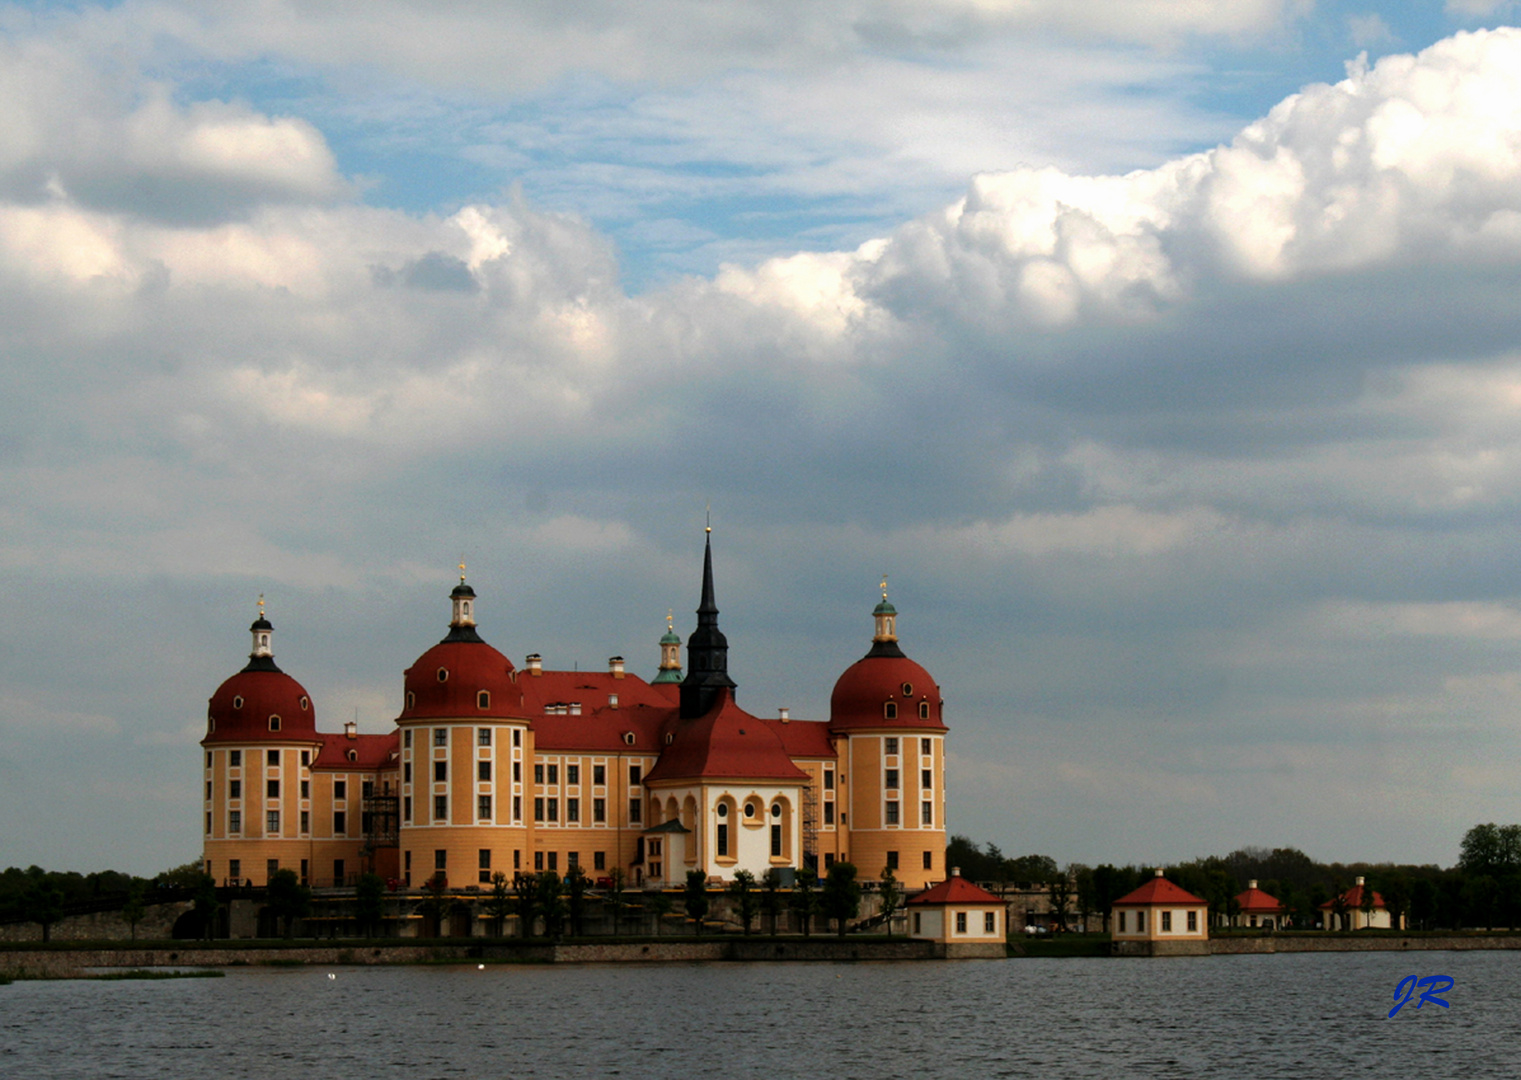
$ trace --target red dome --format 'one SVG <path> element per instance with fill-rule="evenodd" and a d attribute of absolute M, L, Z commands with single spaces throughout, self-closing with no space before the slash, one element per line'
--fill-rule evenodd
<path fill-rule="evenodd" d="M 522 716 L 522 695 L 513 677 L 514 666 L 501 652 L 480 640 L 445 640 L 425 652 L 404 675 L 405 697 L 400 720 L 441 718 L 454 719 L 477 717 L 505 718 Z M 487 695 L 484 706 L 480 695 L 483 691 Z"/>
<path fill-rule="evenodd" d="M 905 728 L 919 730 L 945 730 L 942 715 L 943 704 L 938 687 L 926 669 L 900 653 L 893 642 L 891 649 L 874 648 L 872 652 L 846 670 L 837 681 L 831 697 L 830 722 L 832 729 L 862 729 Z"/>
<path fill-rule="evenodd" d="M 256 668 L 251 666 L 224 681 L 210 699 L 207 736 L 202 743 L 245 741 L 273 742 L 278 741 L 317 741 L 314 708 L 304 688 L 294 679 L 269 663 L 267 667 Z"/>

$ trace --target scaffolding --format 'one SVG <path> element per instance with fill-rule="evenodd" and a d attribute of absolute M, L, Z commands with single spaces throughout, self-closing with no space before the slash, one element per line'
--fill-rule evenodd
<path fill-rule="evenodd" d="M 802 787 L 803 806 L 802 823 L 803 849 L 803 867 L 817 872 L 819 867 L 818 846 L 818 794 L 811 777 Z"/>

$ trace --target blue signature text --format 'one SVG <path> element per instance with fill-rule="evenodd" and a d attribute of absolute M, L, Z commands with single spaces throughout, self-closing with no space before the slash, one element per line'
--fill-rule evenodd
<path fill-rule="evenodd" d="M 1455 982 L 1451 977 L 1439 975 L 1420 977 L 1410 975 L 1401 980 L 1394 992 L 1395 1005 L 1388 1014 L 1388 1018 L 1392 1018 L 1420 991 L 1414 1007 L 1419 1010 L 1424 1003 L 1432 1003 L 1440 1006 L 1444 1009 L 1450 1008 L 1449 1003 L 1438 995 L 1446 993 L 1454 988 Z"/>

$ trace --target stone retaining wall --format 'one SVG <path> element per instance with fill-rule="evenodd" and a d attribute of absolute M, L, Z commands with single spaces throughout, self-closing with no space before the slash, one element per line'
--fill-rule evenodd
<path fill-rule="evenodd" d="M 132 937 L 132 929 L 118 910 L 65 917 L 51 926 L 49 936 L 51 941 L 95 941 L 126 940 Z M 179 917 L 194 905 L 188 901 L 146 905 L 144 915 L 136 930 L 137 939 L 158 940 L 171 938 L 173 926 Z M 42 926 L 33 922 L 0 924 L 0 942 L 41 942 Z"/>
<path fill-rule="evenodd" d="M 1496 935 L 1388 936 L 1301 936 L 1265 935 L 1261 937 L 1226 937 L 1209 939 L 1209 952 L 1213 955 L 1262 954 L 1301 952 L 1382 951 L 1453 951 L 1521 949 L 1521 936 Z"/>

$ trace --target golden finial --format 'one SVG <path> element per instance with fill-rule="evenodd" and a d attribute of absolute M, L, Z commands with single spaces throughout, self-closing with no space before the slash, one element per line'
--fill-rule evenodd
<path fill-rule="evenodd" d="M 706 534 L 711 534 L 711 502 L 709 502 L 706 509 L 705 530 Z"/>
<path fill-rule="evenodd" d="M 880 585 L 882 596 L 882 600 L 885 602 L 888 598 L 888 576 L 884 572 Z"/>
<path fill-rule="evenodd" d="M 466 563 L 462 554 L 458 567 L 460 575 L 460 583 L 464 585 L 465 581 Z"/>
<path fill-rule="evenodd" d="M 259 616 L 262 619 L 265 615 L 265 604 L 264 595 L 261 591 L 258 598 L 257 604 Z"/>
<path fill-rule="evenodd" d="M 668 633 L 674 633 L 673 618 L 673 609 L 668 608 L 667 622 L 668 624 Z"/>

